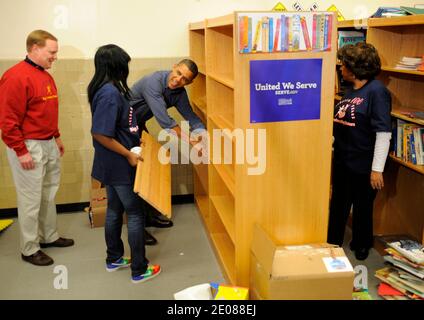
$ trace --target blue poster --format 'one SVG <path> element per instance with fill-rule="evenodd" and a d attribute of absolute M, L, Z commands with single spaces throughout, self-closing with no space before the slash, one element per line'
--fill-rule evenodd
<path fill-rule="evenodd" d="M 253 123 L 320 119 L 321 86 L 322 64 L 322 59 L 297 59 L 293 60 L 250 60 L 250 122 Z"/>

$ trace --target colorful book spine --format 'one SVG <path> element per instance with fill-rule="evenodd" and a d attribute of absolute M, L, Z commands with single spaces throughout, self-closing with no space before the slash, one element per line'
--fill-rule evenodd
<path fill-rule="evenodd" d="M 273 18 L 269 18 L 269 52 L 271 52 L 273 51 L 273 47 L 274 31 L 274 20 Z"/>
<path fill-rule="evenodd" d="M 248 51 L 249 53 L 252 52 L 252 19 L 250 16 L 248 19 Z"/>
<path fill-rule="evenodd" d="M 252 52 L 256 52 L 258 51 L 259 35 L 260 37 L 262 23 L 261 20 L 258 20 L 256 24 L 256 27 L 254 40 L 252 50 Z"/>
<path fill-rule="evenodd" d="M 242 43 L 243 31 L 244 31 L 243 28 L 242 19 L 244 18 L 240 17 L 239 18 L 239 23 L 238 21 L 239 25 L 238 24 L 239 28 L 239 52 L 242 53 L 243 51 Z"/>
<path fill-rule="evenodd" d="M 316 45 L 315 49 L 318 50 L 320 50 L 320 32 L 321 18 L 321 14 L 318 14 L 316 17 Z"/>
<path fill-rule="evenodd" d="M 288 16 L 287 18 L 286 16 L 287 35 L 288 41 L 287 48 L 288 46 L 288 51 L 293 51 L 293 31 L 292 24 L 293 18 Z"/>
<path fill-rule="evenodd" d="M 293 51 L 298 51 L 300 48 L 301 28 L 301 24 L 300 15 L 297 15 L 297 14 L 292 17 L 292 44 Z"/>
<path fill-rule="evenodd" d="M 287 39 L 287 29 L 286 22 L 287 24 L 286 17 L 287 16 L 282 15 L 281 18 L 281 39 L 280 44 L 281 48 L 281 52 L 286 52 L 288 49 L 287 45 L 286 47 Z"/>
<path fill-rule="evenodd" d="M 416 147 L 415 138 L 413 132 L 414 128 L 412 128 L 410 136 L 410 146 L 411 160 L 412 164 L 416 165 L 417 164 L 417 160 Z"/>
<path fill-rule="evenodd" d="M 328 15 L 325 15 L 324 18 L 324 39 L 322 49 L 325 50 L 327 49 L 328 35 Z"/>
<path fill-rule="evenodd" d="M 276 21 L 275 36 L 274 35 L 273 50 L 271 51 L 275 52 L 278 51 L 278 42 L 280 38 L 281 20 L 279 17 Z"/>
<path fill-rule="evenodd" d="M 317 48 L 317 43 L 316 39 L 317 39 L 316 35 L 317 25 L 317 15 L 315 14 L 313 14 L 312 31 L 312 49 L 316 50 Z"/>
<path fill-rule="evenodd" d="M 328 20 L 327 43 L 327 50 L 331 50 L 332 33 L 333 25 L 333 15 L 328 15 Z"/>
<path fill-rule="evenodd" d="M 325 24 L 325 14 L 322 14 L 320 18 L 319 33 L 319 50 L 323 50 L 324 48 L 324 42 Z"/>
<path fill-rule="evenodd" d="M 269 18 L 267 17 L 263 17 L 262 20 L 262 52 L 268 52 L 269 48 L 269 43 L 268 45 L 269 39 Z"/>
<path fill-rule="evenodd" d="M 303 35 L 304 40 L 305 44 L 306 50 L 310 51 L 312 49 L 310 41 L 309 33 L 307 28 L 306 19 L 303 15 L 300 19 Z"/>
<path fill-rule="evenodd" d="M 245 52 L 245 48 L 244 44 L 245 39 L 244 39 L 246 34 L 247 34 L 245 29 L 244 18 L 246 16 L 242 16 L 240 17 L 239 18 L 239 51 L 240 53 L 244 53 Z"/>

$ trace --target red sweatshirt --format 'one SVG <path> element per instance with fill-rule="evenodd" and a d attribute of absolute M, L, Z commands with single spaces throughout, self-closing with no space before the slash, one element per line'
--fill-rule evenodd
<path fill-rule="evenodd" d="M 54 81 L 52 77 L 47 71 L 39 69 L 25 61 L 22 61 L 6 71 L 0 81 L 0 127 L 2 139 L 7 146 L 15 151 L 18 156 L 28 153 L 24 140 L 29 139 L 47 139 L 60 136 L 58 128 L 58 102 L 57 89 Z"/>

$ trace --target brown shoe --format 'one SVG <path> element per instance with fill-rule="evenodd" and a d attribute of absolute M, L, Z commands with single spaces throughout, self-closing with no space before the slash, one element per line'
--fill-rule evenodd
<path fill-rule="evenodd" d="M 74 241 L 73 239 L 59 238 L 57 240 L 51 243 L 40 243 L 40 247 L 42 248 L 53 247 L 67 247 L 72 246 L 74 245 Z"/>
<path fill-rule="evenodd" d="M 37 252 L 29 256 L 26 256 L 22 254 L 21 256 L 23 260 L 35 265 L 42 266 L 46 266 L 51 265 L 54 263 L 53 259 L 40 250 L 37 251 Z"/>

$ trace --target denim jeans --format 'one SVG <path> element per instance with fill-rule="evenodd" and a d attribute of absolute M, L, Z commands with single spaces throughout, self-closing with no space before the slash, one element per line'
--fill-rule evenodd
<path fill-rule="evenodd" d="M 121 234 L 123 222 L 123 213 L 126 212 L 127 216 L 128 240 L 131 253 L 131 266 L 132 276 L 136 276 L 145 273 L 149 262 L 145 256 L 145 241 L 144 237 L 145 219 L 145 202 L 137 194 L 133 192 L 133 187 L 130 185 L 106 185 L 108 202 L 105 226 L 105 237 L 107 248 L 107 257 L 106 262 L 110 263 L 114 262 L 122 257 L 124 253 L 124 246 L 121 238 Z"/>

